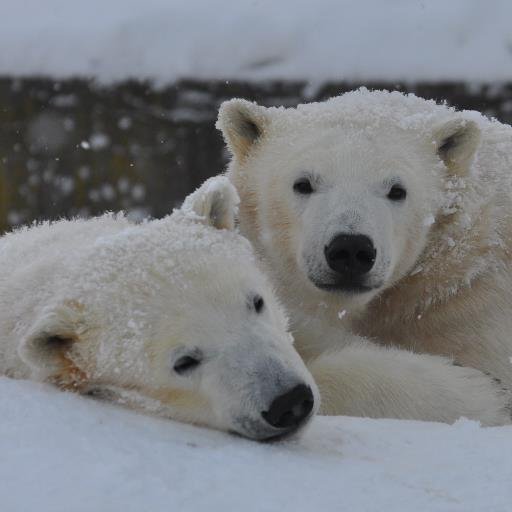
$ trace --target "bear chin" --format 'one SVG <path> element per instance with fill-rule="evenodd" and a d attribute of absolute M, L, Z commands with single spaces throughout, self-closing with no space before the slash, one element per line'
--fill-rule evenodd
<path fill-rule="evenodd" d="M 334 293 L 352 295 L 361 295 L 367 293 L 371 293 L 376 291 L 380 289 L 381 285 L 369 286 L 361 283 L 355 282 L 336 282 L 328 283 L 316 282 L 312 280 L 310 281 L 320 290 L 329 292 Z"/>

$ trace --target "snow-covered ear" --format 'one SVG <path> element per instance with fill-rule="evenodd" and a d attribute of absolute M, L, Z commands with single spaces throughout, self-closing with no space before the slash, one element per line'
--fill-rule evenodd
<path fill-rule="evenodd" d="M 220 107 L 216 126 L 222 133 L 226 143 L 233 156 L 240 161 L 243 161 L 248 155 L 256 142 L 260 140 L 264 134 L 269 121 L 267 109 L 255 103 L 240 99 L 233 99 L 228 101 L 223 102 Z"/>
<path fill-rule="evenodd" d="M 81 322 L 80 315 L 83 306 L 75 301 L 70 301 L 57 307 L 48 308 L 34 324 L 28 335 L 21 341 L 18 347 L 18 353 L 20 357 L 34 372 L 39 379 L 50 381 L 65 389 L 76 389 L 85 382 L 85 373 L 77 367 L 71 358 L 70 351 L 74 344 L 80 341 Z"/>
<path fill-rule="evenodd" d="M 219 229 L 225 229 L 232 230 L 235 226 L 235 222 L 238 211 L 239 197 L 235 188 L 225 176 L 217 176 L 207 180 L 195 191 L 186 198 L 181 209 L 182 212 L 188 217 L 196 219 L 203 223 Z"/>
<path fill-rule="evenodd" d="M 456 172 L 466 172 L 479 145 L 480 141 L 480 130 L 477 124 L 473 121 L 465 119 L 455 119 L 447 122 L 434 130 L 434 141 L 438 155 L 445 164 L 447 168 Z"/>

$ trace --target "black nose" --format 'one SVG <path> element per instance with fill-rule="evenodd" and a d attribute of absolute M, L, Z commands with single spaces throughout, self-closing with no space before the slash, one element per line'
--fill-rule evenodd
<path fill-rule="evenodd" d="M 272 402 L 268 411 L 261 412 L 263 417 L 267 423 L 276 428 L 283 429 L 290 429 L 298 427 L 309 415 L 313 408 L 314 402 L 313 394 L 310 387 L 303 384 L 299 384 L 290 390 L 279 396 Z"/>
<path fill-rule="evenodd" d="M 324 250 L 326 260 L 330 268 L 339 274 L 343 274 L 357 277 L 367 273 L 373 267 L 376 257 L 376 250 L 371 239 L 364 235 L 341 234 L 334 237 Z"/>

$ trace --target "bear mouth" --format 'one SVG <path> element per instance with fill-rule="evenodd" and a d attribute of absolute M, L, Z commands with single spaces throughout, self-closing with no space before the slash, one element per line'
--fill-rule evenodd
<path fill-rule="evenodd" d="M 310 413 L 303 422 L 290 428 L 280 429 L 273 428 L 266 425 L 261 424 L 261 422 L 248 417 L 242 417 L 235 419 L 235 428 L 229 429 L 229 434 L 264 443 L 269 443 L 278 442 L 299 436 L 304 427 L 310 422 L 314 415 L 314 413 Z"/>
<path fill-rule="evenodd" d="M 334 293 L 338 292 L 352 294 L 362 294 L 371 292 L 380 287 L 379 285 L 369 285 L 359 282 L 355 281 L 331 282 L 330 283 L 320 282 L 312 280 L 313 284 L 318 288 L 324 291 L 332 292 Z"/>
<path fill-rule="evenodd" d="M 302 431 L 302 427 L 298 427 L 284 432 L 273 433 L 265 432 L 256 432 L 250 433 L 244 432 L 240 432 L 236 430 L 229 430 L 228 432 L 232 435 L 261 443 L 278 443 L 282 441 L 292 439 L 298 437 Z"/>

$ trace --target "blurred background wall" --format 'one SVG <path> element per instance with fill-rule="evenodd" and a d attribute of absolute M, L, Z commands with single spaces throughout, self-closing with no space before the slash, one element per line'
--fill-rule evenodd
<path fill-rule="evenodd" d="M 37 219 L 93 215 L 108 210 L 125 210 L 135 219 L 165 215 L 207 177 L 222 172 L 228 159 L 221 136 L 214 126 L 219 103 L 231 97 L 243 97 L 270 106 L 321 100 L 361 86 L 399 90 L 442 101 L 460 108 L 475 109 L 512 124 L 512 2 L 467 0 L 420 2 L 364 0 L 360 2 L 320 0 L 313 10 L 309 2 L 231 2 L 179 1 L 90 0 L 81 4 L 56 0 L 14 2 L 6 0 L 9 8 L 0 23 L 0 231 Z"/>

